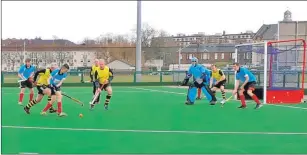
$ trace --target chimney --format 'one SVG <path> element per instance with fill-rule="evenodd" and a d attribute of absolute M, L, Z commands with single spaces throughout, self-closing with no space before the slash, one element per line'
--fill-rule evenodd
<path fill-rule="evenodd" d="M 223 32 L 223 35 L 226 35 L 225 29 Z"/>

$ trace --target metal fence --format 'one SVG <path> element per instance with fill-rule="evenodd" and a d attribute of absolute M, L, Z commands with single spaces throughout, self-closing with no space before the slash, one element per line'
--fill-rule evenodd
<path fill-rule="evenodd" d="M 136 83 L 136 74 L 142 74 L 141 82 L 150 84 L 151 83 L 172 83 L 177 86 L 183 80 L 186 75 L 186 71 L 161 71 L 153 72 L 145 71 L 141 72 L 127 71 L 123 71 L 119 72 L 114 72 L 114 78 L 112 83 L 132 83 L 130 84 Z M 302 73 L 298 71 L 280 71 L 275 73 L 279 75 L 277 80 L 276 80 L 274 85 L 278 85 L 278 87 L 297 87 L 295 88 L 301 87 L 302 83 Z M 65 83 L 81 83 L 90 80 L 88 72 L 69 72 L 68 77 Z M 13 83 L 17 83 L 18 78 L 17 76 L 17 72 L 1 72 L 2 80 L 2 84 Z M 234 82 L 234 71 L 229 70 L 225 70 L 224 72 L 226 76 L 227 82 L 228 85 L 233 86 Z M 257 80 L 257 86 L 263 86 L 263 80 L 264 72 L 260 70 L 251 72 L 256 76 Z M 306 78 L 304 83 L 307 82 Z"/>

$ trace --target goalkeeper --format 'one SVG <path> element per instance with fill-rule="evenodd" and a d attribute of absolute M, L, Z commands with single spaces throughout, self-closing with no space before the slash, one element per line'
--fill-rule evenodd
<path fill-rule="evenodd" d="M 193 79 L 196 79 L 190 85 L 188 91 L 186 104 L 189 105 L 193 105 L 195 101 L 197 93 L 197 89 L 200 88 L 208 100 L 210 101 L 211 105 L 215 105 L 216 101 L 217 101 L 215 96 L 213 94 L 209 87 L 205 84 L 205 80 L 210 76 L 210 74 L 209 70 L 205 69 L 205 68 L 198 64 L 198 59 L 194 57 L 194 58 L 191 59 L 192 63 L 188 71 L 188 73 L 183 82 L 183 86 L 184 85 L 188 84 L 189 78 L 193 76 Z"/>

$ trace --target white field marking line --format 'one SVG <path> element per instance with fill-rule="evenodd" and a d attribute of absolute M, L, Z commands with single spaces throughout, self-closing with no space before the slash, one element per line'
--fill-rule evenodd
<path fill-rule="evenodd" d="M 125 132 L 144 133 L 174 133 L 193 134 L 241 134 L 260 135 L 307 135 L 307 133 L 305 132 L 226 132 L 228 131 L 221 132 L 201 131 L 187 131 L 173 130 L 175 131 L 167 130 L 132 130 L 112 129 L 108 129 L 100 128 L 102 129 L 86 128 L 63 128 L 43 127 L 36 127 L 18 126 L 2 126 L 2 128 L 6 128 L 23 129 L 27 129 L 46 130 L 57 130 L 76 131 L 88 131 L 107 132 Z"/>
<path fill-rule="evenodd" d="M 23 152 L 18 153 L 21 154 L 38 154 L 40 153 L 35 153 Z"/>
<path fill-rule="evenodd" d="M 170 92 L 171 91 L 156 90 L 152 89 L 140 88 L 131 87 L 129 88 L 143 90 L 154 92 L 168 93 L 172 94 L 185 95 L 186 95 L 186 93 Z M 283 107 L 296 109 L 307 110 L 307 108 L 301 107 L 288 106 L 284 105 L 268 104 L 264 104 L 267 105 L 274 106 Z M 245 101 L 250 104 L 255 102 L 252 101 Z M 238 100 L 232 99 L 230 100 L 234 101 L 239 102 Z M 216 99 L 220 99 L 222 98 L 218 98 Z"/>

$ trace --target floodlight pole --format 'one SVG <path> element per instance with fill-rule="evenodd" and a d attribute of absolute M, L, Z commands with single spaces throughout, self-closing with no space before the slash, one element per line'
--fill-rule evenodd
<path fill-rule="evenodd" d="M 141 82 L 141 68 L 142 64 L 141 61 L 142 63 L 141 50 L 142 50 L 141 47 L 141 28 L 142 30 L 141 25 L 141 1 L 139 0 L 137 2 L 137 32 L 136 49 L 136 65 L 135 69 L 136 73 L 136 82 Z"/>

